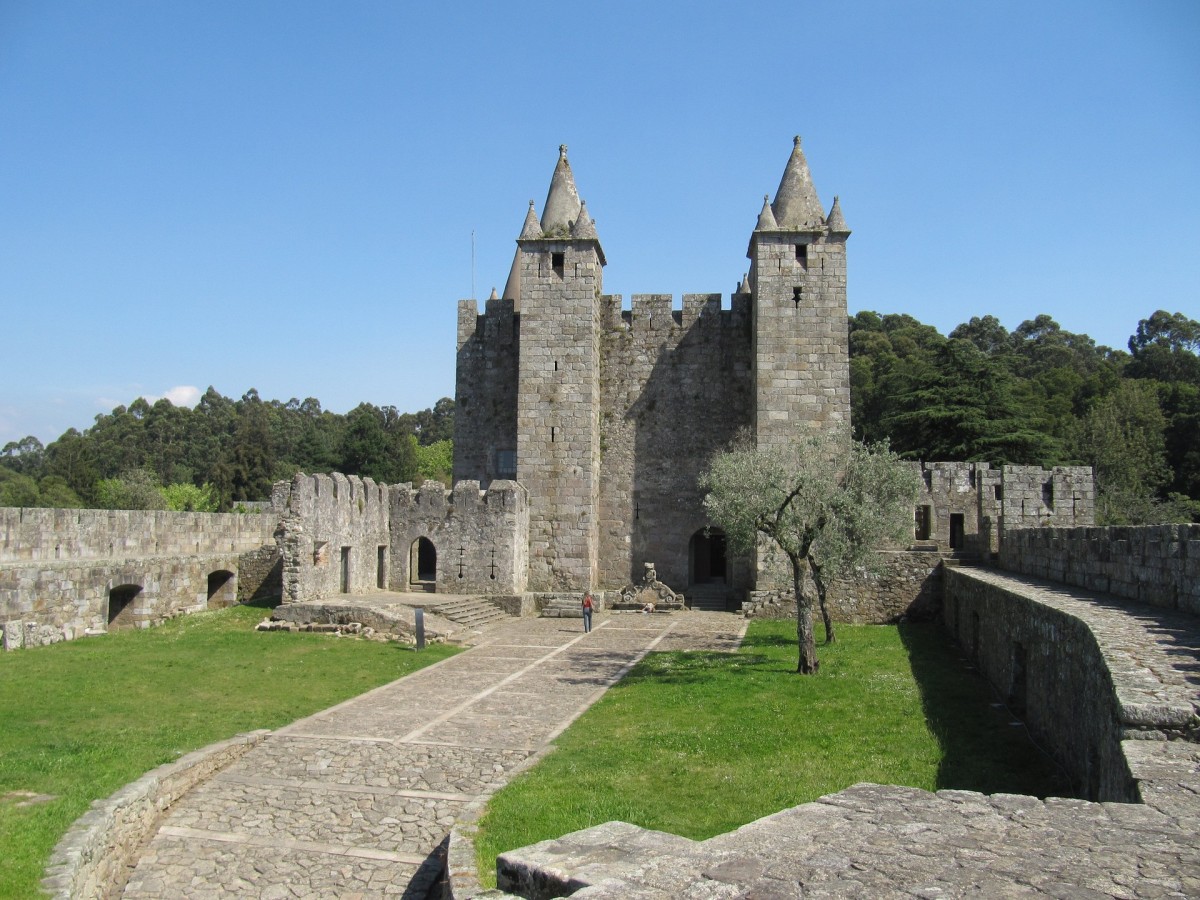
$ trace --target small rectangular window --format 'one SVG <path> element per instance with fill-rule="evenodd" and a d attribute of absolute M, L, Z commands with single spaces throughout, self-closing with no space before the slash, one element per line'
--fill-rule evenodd
<path fill-rule="evenodd" d="M 565 254 L 561 252 L 552 252 L 552 267 L 555 274 L 560 278 L 564 278 L 565 258 Z"/>
<path fill-rule="evenodd" d="M 496 478 L 503 480 L 516 480 L 516 450 L 497 450 L 495 453 L 495 462 Z"/>
<path fill-rule="evenodd" d="M 795 244 L 795 257 L 797 262 L 802 268 L 807 269 L 808 265 L 808 259 L 807 244 Z"/>

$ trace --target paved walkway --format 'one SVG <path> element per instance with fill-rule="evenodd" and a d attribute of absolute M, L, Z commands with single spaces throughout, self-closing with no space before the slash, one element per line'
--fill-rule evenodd
<path fill-rule="evenodd" d="M 525 767 L 649 650 L 735 649 L 744 631 L 745 621 L 728 614 L 691 612 L 671 615 L 611 614 L 598 616 L 594 631 L 584 636 L 579 619 L 521 619 L 494 628 L 472 649 L 280 730 L 174 806 L 142 852 L 123 892 L 126 898 L 422 897 L 439 872 L 435 854 L 458 816 L 476 806 Z"/>

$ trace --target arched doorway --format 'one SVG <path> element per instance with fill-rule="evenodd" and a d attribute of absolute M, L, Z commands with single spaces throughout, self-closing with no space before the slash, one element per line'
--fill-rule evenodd
<path fill-rule="evenodd" d="M 437 551 L 432 541 L 425 537 L 420 537 L 410 546 L 410 585 L 413 590 L 421 590 L 429 592 L 436 592 L 437 570 Z"/>
<path fill-rule="evenodd" d="M 689 546 L 689 571 L 691 585 L 726 585 L 728 581 L 728 571 L 726 537 L 722 530 L 715 529 L 701 529 L 692 536 Z"/>
<path fill-rule="evenodd" d="M 122 585 L 110 588 L 108 600 L 107 622 L 109 631 L 118 631 L 135 627 L 135 600 L 142 590 L 141 586 L 133 585 Z"/>
<path fill-rule="evenodd" d="M 207 603 L 207 609 L 220 609 L 229 607 L 236 604 L 236 580 L 233 572 L 225 570 L 220 570 L 208 574 Z"/>

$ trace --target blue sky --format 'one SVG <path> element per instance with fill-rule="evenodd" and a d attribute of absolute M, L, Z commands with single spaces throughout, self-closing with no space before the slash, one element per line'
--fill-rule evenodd
<path fill-rule="evenodd" d="M 996 314 L 1009 329 L 1041 312 L 1110 346 L 1123 347 L 1138 321 L 1160 307 L 1200 318 L 1200 2 L 1123 2 L 884 2 L 628 3 L 176 2 L 0 0 L 0 444 L 31 433 L 46 442 L 139 395 L 186 400 L 209 385 L 235 399 L 253 386 L 265 398 L 315 397 L 338 413 L 364 401 L 415 411 L 453 394 L 456 301 L 472 294 L 472 233 L 476 296 L 503 285 L 529 198 L 541 207 L 562 142 L 609 259 L 604 290 L 619 294 L 731 292 L 747 266 L 744 253 L 765 193 L 773 194 L 798 132 L 824 207 L 838 194 L 849 226 L 850 311 L 906 312 L 945 332 L 973 316 Z"/>

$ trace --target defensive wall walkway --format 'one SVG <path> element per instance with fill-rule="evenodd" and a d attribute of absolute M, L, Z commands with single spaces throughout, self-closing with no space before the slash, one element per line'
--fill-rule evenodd
<path fill-rule="evenodd" d="M 453 824 L 478 812 L 489 795 L 537 758 L 556 736 L 649 650 L 705 649 L 732 650 L 739 646 L 746 623 L 729 614 L 600 614 L 592 633 L 583 635 L 581 619 L 522 619 L 491 628 L 472 649 L 268 735 L 215 776 L 191 790 L 165 814 L 131 870 L 122 896 L 129 898 L 423 897 L 444 864 L 442 849 Z"/>
<path fill-rule="evenodd" d="M 911 788 L 862 784 L 753 822 L 735 831 L 699 842 L 614 821 L 500 856 L 499 886 L 524 898 L 566 896 L 587 900 L 672 900 L 858 898 L 1200 898 L 1200 744 L 1195 742 L 1200 695 L 1200 622 L 1194 616 L 1118 600 L 1078 588 L 987 570 L 948 570 L 946 613 L 965 653 L 1012 701 L 1020 699 L 1030 730 L 1060 744 L 1051 747 L 1085 794 L 1094 793 L 1102 802 L 943 790 L 933 793 Z"/>
<path fill-rule="evenodd" d="M 613 822 L 502 855 L 499 884 L 515 896 L 616 900 L 948 897 L 1177 898 L 1200 896 L 1200 718 L 1200 621 L 1196 617 L 993 570 L 948 571 L 946 617 L 966 656 L 997 685 L 1093 800 L 1051 799 L 861 784 L 700 842 Z M 585 637 L 578 620 L 522 619 L 494 628 L 471 650 L 254 741 L 247 752 L 186 793 L 167 810 L 138 854 L 123 891 L 126 897 L 422 897 L 442 866 L 446 836 L 455 824 L 473 820 L 490 794 L 537 758 L 563 729 L 649 649 L 734 649 L 744 623 L 729 615 L 694 613 L 671 615 L 609 614 Z M 451 887 L 457 900 L 478 894 L 471 881 L 469 849 L 450 844 Z"/>

